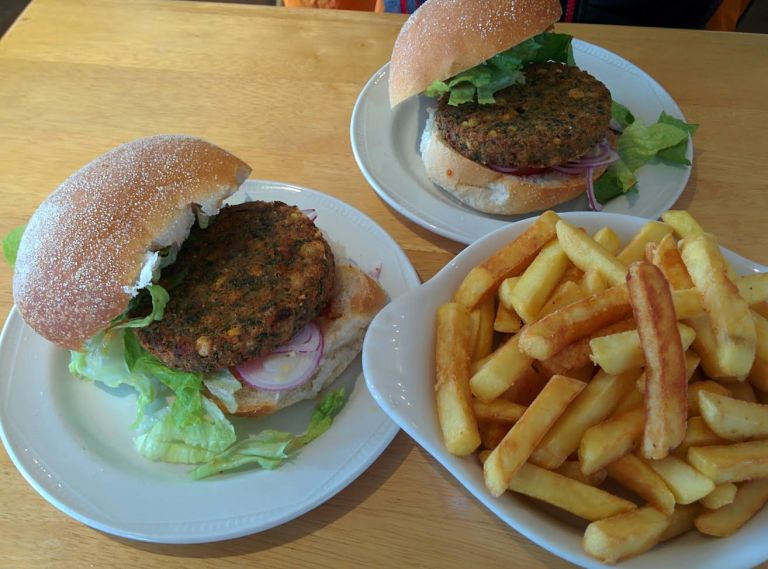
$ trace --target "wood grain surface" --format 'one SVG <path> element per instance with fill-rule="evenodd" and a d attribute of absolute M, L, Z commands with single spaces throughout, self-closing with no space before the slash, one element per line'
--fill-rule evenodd
<path fill-rule="evenodd" d="M 388 208 L 367 185 L 352 157 L 348 129 L 355 99 L 368 78 L 387 61 L 403 16 L 164 0 L 35 0 L 0 43 L 0 235 L 25 222 L 42 199 L 73 171 L 115 145 L 145 135 L 181 131 L 211 140 L 251 163 L 254 178 L 277 180 L 311 187 L 337 197 L 371 216 L 400 243 L 423 280 L 430 278 L 463 247 L 429 233 Z M 261 534 L 222 543 L 188 546 L 142 544 L 115 538 L 82 525 L 50 506 L 23 480 L 4 451 L 0 455 L 0 567 L 123 567 L 132 568 L 275 567 L 438 567 L 495 566 L 536 568 L 570 566 L 512 531 L 479 504 L 402 432 L 374 465 L 335 498 L 301 518 Z M 702 124 L 695 138 L 695 165 L 689 185 L 675 207 L 686 208 L 726 246 L 758 262 L 768 264 L 768 236 L 765 209 L 768 204 L 768 108 L 768 36 L 727 33 L 562 24 L 559 29 L 618 53 L 647 71 L 669 91 L 690 121 Z M 3 264 L 0 268 L 0 312 L 4 319 L 11 307 L 11 271 Z"/>

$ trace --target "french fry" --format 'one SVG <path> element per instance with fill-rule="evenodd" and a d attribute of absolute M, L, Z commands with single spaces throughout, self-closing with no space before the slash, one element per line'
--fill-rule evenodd
<path fill-rule="evenodd" d="M 751 306 L 768 300 L 768 273 L 757 273 L 736 277 L 733 281 L 737 288 L 740 296 Z"/>
<path fill-rule="evenodd" d="M 768 476 L 768 441 L 752 441 L 725 445 L 717 445 L 701 447 L 689 447 L 688 452 L 688 462 L 707 477 L 716 483 L 735 482 Z"/>
<path fill-rule="evenodd" d="M 585 384 L 564 376 L 553 376 L 542 391 L 490 455 L 484 465 L 485 485 L 494 496 L 500 496 L 507 488 L 512 478 L 520 467 L 528 458 L 547 432 L 569 404 L 585 386 Z"/>
<path fill-rule="evenodd" d="M 686 289 L 672 290 L 672 298 L 677 319 L 680 320 L 703 315 L 705 312 L 701 294 L 695 287 Z"/>
<path fill-rule="evenodd" d="M 501 398 L 521 405 L 528 406 L 535 399 L 544 387 L 551 376 L 543 376 L 536 371 L 532 366 L 509 388 L 499 397 Z"/>
<path fill-rule="evenodd" d="M 675 497 L 676 502 L 680 504 L 689 504 L 702 498 L 714 490 L 715 484 L 712 480 L 675 455 L 670 455 L 658 460 L 641 459 L 662 478 Z"/>
<path fill-rule="evenodd" d="M 557 420 L 531 455 L 529 461 L 534 464 L 550 469 L 556 469 L 574 452 L 578 449 L 583 433 L 590 427 L 599 423 L 608 417 L 618 403 L 633 387 L 639 372 L 634 371 L 616 376 L 601 371 L 588 383 L 586 387 L 573 401 Z"/>
<path fill-rule="evenodd" d="M 520 351 L 519 346 L 520 335 L 514 335 L 492 353 L 485 363 L 469 380 L 471 391 L 481 401 L 491 401 L 503 393 L 524 375 L 530 368 L 532 359 Z"/>
<path fill-rule="evenodd" d="M 617 406 L 611 416 L 611 417 L 615 417 L 628 411 L 636 407 L 643 405 L 644 397 L 642 392 L 636 389 L 629 392 Z M 638 385 L 643 378 L 643 387 L 644 385 L 644 372 L 638 379 Z"/>
<path fill-rule="evenodd" d="M 722 380 L 732 377 L 729 373 L 723 370 L 720 366 L 717 355 L 717 345 L 714 332 L 707 314 L 702 316 L 687 318 L 683 322 L 694 330 L 695 336 L 692 345 L 693 349 L 701 357 L 701 366 L 707 376 L 714 379 Z"/>
<path fill-rule="evenodd" d="M 567 305 L 589 296 L 577 282 L 573 281 L 563 281 L 552 294 L 540 311 L 539 315 L 539 319 Z"/>
<path fill-rule="evenodd" d="M 757 358 L 761 358 L 763 360 L 768 360 L 768 319 L 753 311 L 750 311 L 755 328 L 756 338 L 756 350 L 755 354 Z"/>
<path fill-rule="evenodd" d="M 615 255 L 620 251 L 622 243 L 619 237 L 611 227 L 604 226 L 593 235 L 594 241 L 603 247 L 610 254 Z"/>
<path fill-rule="evenodd" d="M 591 523 L 586 529 L 583 539 L 583 548 L 591 556 L 605 563 L 614 563 L 622 559 L 640 554 L 650 549 L 660 541 L 661 537 L 670 525 L 670 517 L 651 507 L 643 507 L 635 510 Z"/>
<path fill-rule="evenodd" d="M 500 284 L 498 290 L 498 297 L 501 304 L 510 311 L 514 311 L 514 307 L 512 303 L 512 293 L 515 287 L 520 280 L 520 276 L 505 278 Z"/>
<path fill-rule="evenodd" d="M 726 443 L 727 441 L 720 437 L 709 428 L 703 418 L 699 416 L 689 417 L 687 424 L 686 434 L 682 442 L 675 450 L 675 454 L 684 459 L 687 457 L 687 452 L 690 447 L 699 446 L 717 445 Z"/>
<path fill-rule="evenodd" d="M 590 342 L 593 338 L 602 337 L 621 332 L 635 329 L 636 326 L 633 317 L 629 317 L 604 327 L 589 335 L 574 342 L 566 347 L 550 358 L 539 362 L 540 366 L 551 374 L 560 374 L 567 375 L 575 369 L 579 369 L 592 364 L 590 357 L 591 353 Z"/>
<path fill-rule="evenodd" d="M 610 335 L 593 337 L 589 342 L 591 361 L 602 368 L 606 372 L 614 374 L 622 373 L 627 370 L 640 368 L 645 365 L 642 343 L 637 330 L 629 330 L 624 332 L 618 332 Z M 677 327 L 679 334 L 682 349 L 687 350 L 695 339 L 695 333 L 693 329 L 678 322 Z"/>
<path fill-rule="evenodd" d="M 762 479 L 754 480 L 740 484 L 733 502 L 716 510 L 705 511 L 696 518 L 695 525 L 700 532 L 712 536 L 723 537 L 731 535 L 745 524 L 768 502 L 768 479 Z"/>
<path fill-rule="evenodd" d="M 481 360 L 490 354 L 492 350 L 494 333 L 493 325 L 495 314 L 495 305 L 493 297 L 488 297 L 479 303 L 475 308 L 470 311 L 470 329 L 472 333 L 472 346 L 473 346 L 471 359 L 473 362 Z"/>
<path fill-rule="evenodd" d="M 590 237 L 570 224 L 561 220 L 556 223 L 557 236 L 563 249 L 573 264 L 586 272 L 593 268 L 601 273 L 612 287 L 624 284 L 627 267 L 612 255 Z"/>
<path fill-rule="evenodd" d="M 533 358 L 543 360 L 551 357 L 571 343 L 629 315 L 631 311 L 628 293 L 625 286 L 617 286 L 565 306 L 535 322 L 525 327 L 520 334 L 520 349 Z"/>
<path fill-rule="evenodd" d="M 745 377 L 753 364 L 756 348 L 756 331 L 747 303 L 741 298 L 736 287 L 728 277 L 726 264 L 714 239 L 707 235 L 696 235 L 683 240 L 681 244 L 681 255 L 696 288 L 700 290 L 715 335 L 716 347 L 716 355 L 719 366 L 728 376 Z"/>
<path fill-rule="evenodd" d="M 594 473 L 587 475 L 582 472 L 580 463 L 575 460 L 567 460 L 560 465 L 555 472 L 592 486 L 600 486 L 605 480 L 607 476 L 607 470 L 600 470 Z"/>
<path fill-rule="evenodd" d="M 751 309 L 755 312 L 768 319 L 768 301 L 764 301 L 756 304 L 751 305 Z"/>
<path fill-rule="evenodd" d="M 700 391 L 705 391 L 722 395 L 728 396 L 732 395 L 730 389 L 721 384 L 711 380 L 707 380 L 703 381 L 698 381 L 689 385 L 688 390 L 688 417 L 700 415 L 699 394 Z"/>
<path fill-rule="evenodd" d="M 519 316 L 513 311 L 508 310 L 502 302 L 498 303 L 496 315 L 493 324 L 493 328 L 496 332 L 505 333 L 518 333 L 522 327 L 522 322 Z"/>
<path fill-rule="evenodd" d="M 729 384 L 728 388 L 731 392 L 731 396 L 739 400 L 757 403 L 758 401 L 754 390 L 750 383 L 743 382 L 737 383 Z"/>
<path fill-rule="evenodd" d="M 505 423 L 513 423 L 517 421 L 525 411 L 527 407 L 502 399 L 498 399 L 488 402 L 484 402 L 477 400 L 472 400 L 472 408 L 477 420 L 482 421 L 493 421 Z"/>
<path fill-rule="evenodd" d="M 509 489 L 515 492 L 544 501 L 579 517 L 592 521 L 601 519 L 632 510 L 636 508 L 635 504 L 611 494 L 603 490 L 568 477 L 536 466 L 525 462 L 510 481 Z M 486 460 L 486 466 L 491 457 Z"/>
<path fill-rule="evenodd" d="M 506 423 L 497 421 L 479 421 L 478 424 L 482 447 L 488 450 L 492 450 L 499 444 L 511 427 L 510 423 Z"/>
<path fill-rule="evenodd" d="M 693 283 L 683 262 L 676 244 L 674 237 L 671 235 L 665 235 L 653 251 L 651 262 L 662 270 L 670 285 L 673 290 L 681 290 L 693 287 Z"/>
<path fill-rule="evenodd" d="M 735 441 L 741 441 L 758 438 L 765 438 L 768 434 L 768 405 L 738 400 L 716 392 L 700 391 L 697 396 L 701 415 L 711 430 L 724 439 Z"/>
<path fill-rule="evenodd" d="M 612 417 L 586 430 L 581 439 L 578 452 L 579 461 L 585 474 L 590 474 L 604 468 L 609 464 L 633 450 L 639 441 L 643 431 L 645 411 L 641 405 L 623 413 Z"/>
<path fill-rule="evenodd" d="M 586 272 L 581 282 L 582 287 L 588 295 L 592 295 L 607 289 L 608 287 L 608 283 L 605 277 L 598 270 L 591 270 Z"/>
<path fill-rule="evenodd" d="M 630 453 L 613 462 L 607 466 L 608 475 L 624 487 L 630 490 L 666 515 L 671 515 L 675 508 L 675 497 L 661 477 L 652 469 L 635 455 Z"/>
<path fill-rule="evenodd" d="M 555 225 L 559 219 L 558 215 L 551 211 L 546 211 L 530 226 L 520 235 L 482 263 L 471 270 L 459 287 L 455 295 L 454 300 L 469 308 L 473 308 L 484 298 L 494 293 L 501 282 L 507 277 L 520 275 L 534 255 L 547 243 L 555 237 Z"/>
<path fill-rule="evenodd" d="M 700 363 L 700 357 L 692 350 L 688 349 L 685 353 L 686 379 L 690 386 L 692 380 L 696 375 L 697 370 Z M 637 388 L 640 393 L 644 393 L 645 389 L 645 372 L 638 377 Z"/>
<path fill-rule="evenodd" d="M 569 264 L 568 258 L 557 240 L 553 240 L 542 248 L 534 260 L 523 273 L 511 292 L 511 304 L 515 311 L 526 324 L 534 321 L 550 295 L 561 279 Z"/>
<path fill-rule="evenodd" d="M 749 383 L 762 392 L 768 392 L 768 361 L 758 357 L 756 357 L 748 375 Z"/>
<path fill-rule="evenodd" d="M 645 361 L 645 403 L 646 417 L 641 452 L 646 459 L 662 459 L 684 439 L 686 425 L 687 403 L 687 384 L 684 349 L 676 325 L 676 318 L 669 285 L 659 268 L 643 261 L 634 263 L 629 267 L 627 282 L 631 302 Z"/>
<path fill-rule="evenodd" d="M 682 210 L 670 210 L 662 214 L 662 220 L 668 225 L 672 227 L 674 231 L 681 239 L 689 236 L 703 234 L 704 230 L 692 216 L 689 212 Z"/>
<path fill-rule="evenodd" d="M 667 235 L 672 233 L 672 227 L 667 224 L 655 221 L 650 221 L 643 226 L 633 237 L 623 250 L 617 256 L 617 260 L 627 266 L 636 261 L 644 260 L 646 245 L 649 243 L 658 243 Z"/>
<path fill-rule="evenodd" d="M 471 408 L 469 387 L 470 349 L 469 311 L 458 303 L 447 303 L 440 307 L 437 314 L 435 362 L 436 360 L 436 397 L 438 417 L 447 451 L 460 456 L 465 456 L 473 452 L 481 443 L 476 420 Z"/>
<path fill-rule="evenodd" d="M 737 486 L 733 483 L 722 483 L 716 485 L 714 490 L 708 495 L 701 498 L 700 502 L 706 509 L 713 510 L 723 507 L 733 502 L 737 492 Z"/>
<path fill-rule="evenodd" d="M 695 529 L 694 521 L 701 511 L 701 507 L 698 502 L 687 505 L 677 505 L 674 511 L 670 517 L 670 525 L 666 531 L 662 534 L 660 541 L 663 542 L 677 537 Z"/>

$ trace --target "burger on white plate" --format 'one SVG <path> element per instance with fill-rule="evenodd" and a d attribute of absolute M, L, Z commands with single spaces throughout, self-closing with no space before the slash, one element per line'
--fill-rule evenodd
<path fill-rule="evenodd" d="M 222 204 L 249 176 L 251 168 L 233 155 L 205 141 L 187 136 L 163 135 L 140 139 L 117 147 L 72 175 L 40 205 L 29 221 L 18 248 L 13 281 L 13 298 L 24 320 L 43 337 L 71 351 L 70 370 L 74 375 L 115 387 L 126 383 L 138 390 L 137 450 L 149 459 L 179 463 L 207 463 L 193 473 L 199 477 L 251 462 L 270 468 L 277 466 L 292 452 L 324 431 L 343 403 L 343 393 L 332 393 L 320 406 L 304 436 L 273 431 L 236 443 L 237 434 L 225 414 L 256 416 L 272 413 L 303 399 L 313 398 L 342 372 L 359 351 L 367 324 L 388 299 L 376 280 L 355 266 L 335 257 L 332 247 L 311 219 L 312 214 L 281 202 L 249 202 L 228 207 Z"/>
<path fill-rule="evenodd" d="M 628 110 L 613 102 L 607 86 L 574 64 L 570 36 L 552 31 L 562 12 L 559 0 L 428 0 L 405 22 L 395 43 L 390 61 L 389 96 L 392 107 L 419 93 L 439 98 L 437 109 L 431 109 L 419 146 L 427 175 L 432 181 L 469 207 L 491 214 L 511 215 L 546 209 L 574 198 L 587 191 L 592 209 L 600 209 L 593 184 L 612 166 L 620 162 L 614 127 L 617 131 L 635 122 Z M 661 150 L 687 141 L 691 128 L 681 121 L 669 120 L 651 137 L 640 122 L 626 142 L 633 152 L 637 136 L 654 152 L 615 166 L 599 191 L 602 202 L 635 186 L 633 171 Z"/>

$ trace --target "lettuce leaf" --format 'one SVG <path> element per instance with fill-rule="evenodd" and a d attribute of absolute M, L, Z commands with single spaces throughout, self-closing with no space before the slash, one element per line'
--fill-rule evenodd
<path fill-rule="evenodd" d="M 128 328 L 140 328 L 145 327 L 151 323 L 162 319 L 164 314 L 164 310 L 169 300 L 169 295 L 165 288 L 157 284 L 151 284 L 139 291 L 139 295 L 131 299 L 125 311 L 120 315 L 114 319 L 110 327 L 111 329 Z M 147 316 L 140 318 L 129 318 L 129 314 L 143 301 L 143 297 L 147 294 L 151 295 L 152 311 Z"/>
<path fill-rule="evenodd" d="M 14 228 L 6 235 L 2 242 L 3 254 L 6 263 L 12 267 L 14 267 L 16 262 L 17 254 L 21 239 L 26 228 L 26 224 L 15 228 Z"/>
<path fill-rule="evenodd" d="M 522 68 L 529 64 L 553 61 L 574 65 L 571 42 L 572 37 L 566 34 L 546 32 L 537 35 L 509 49 L 494 56 L 480 64 L 444 81 L 435 81 L 425 90 L 425 94 L 432 97 L 439 97 L 449 92 L 448 104 L 455 105 L 476 101 L 481 104 L 491 104 L 495 102 L 494 94 L 498 91 L 514 84 L 522 84 L 525 80 Z"/>
<path fill-rule="evenodd" d="M 201 479 L 207 477 L 249 464 L 256 464 L 262 468 L 271 470 L 277 468 L 299 450 L 320 436 L 328 430 L 346 402 L 344 388 L 342 387 L 328 394 L 314 411 L 306 431 L 300 435 L 274 430 L 265 430 L 252 437 L 239 441 L 206 463 L 197 467 L 190 472 L 192 479 Z"/>
<path fill-rule="evenodd" d="M 611 165 L 605 173 L 594 183 L 594 190 L 597 201 L 603 204 L 610 200 L 635 188 L 637 180 L 634 172 L 654 158 L 658 158 L 672 164 L 687 165 L 691 163 L 685 158 L 689 136 L 694 134 L 699 125 L 688 123 L 662 112 L 657 122 L 648 126 L 643 121 L 633 119 L 627 123 L 617 142 L 617 149 L 620 159 Z M 625 122 L 631 114 L 623 113 L 616 102 L 616 110 L 612 107 L 612 114 L 616 119 L 617 113 Z"/>
<path fill-rule="evenodd" d="M 622 130 L 626 128 L 635 121 L 635 117 L 628 108 L 614 100 L 612 100 L 611 111 L 612 118 L 619 124 Z"/>

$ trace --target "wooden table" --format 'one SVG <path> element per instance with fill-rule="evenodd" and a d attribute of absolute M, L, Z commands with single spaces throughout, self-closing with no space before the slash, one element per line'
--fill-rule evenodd
<path fill-rule="evenodd" d="M 401 244 L 423 280 L 429 278 L 463 247 L 427 232 L 388 208 L 367 185 L 353 160 L 347 129 L 355 99 L 367 79 L 387 60 L 403 18 L 399 16 L 161 0 L 35 0 L 0 43 L 0 235 L 25 222 L 41 200 L 70 173 L 115 145 L 140 136 L 165 132 L 183 132 L 201 136 L 226 148 L 253 165 L 253 177 L 294 183 L 332 194 L 373 217 Z M 446 568 L 471 566 L 564 567 L 569 565 L 524 539 L 495 518 L 404 434 L 400 434 L 375 464 L 338 496 L 303 517 L 264 533 L 228 542 L 193 546 L 172 546 L 135 543 L 105 535 L 76 522 L 46 503 L 20 476 L 5 453 L 0 452 L 0 567 L 228 567 L 243 564 L 265 567 L 417 566 Z M 632 28 L 563 25 L 558 28 L 620 54 L 650 73 L 672 94 L 689 120 L 702 124 L 695 138 L 696 161 L 691 180 L 677 207 L 688 208 L 706 228 L 719 234 L 723 244 L 757 261 L 768 264 L 768 233 L 765 228 L 768 185 L 768 109 L 768 36 Z M 10 269 L 0 266 L 0 311 L 4 317 L 11 306 Z"/>

